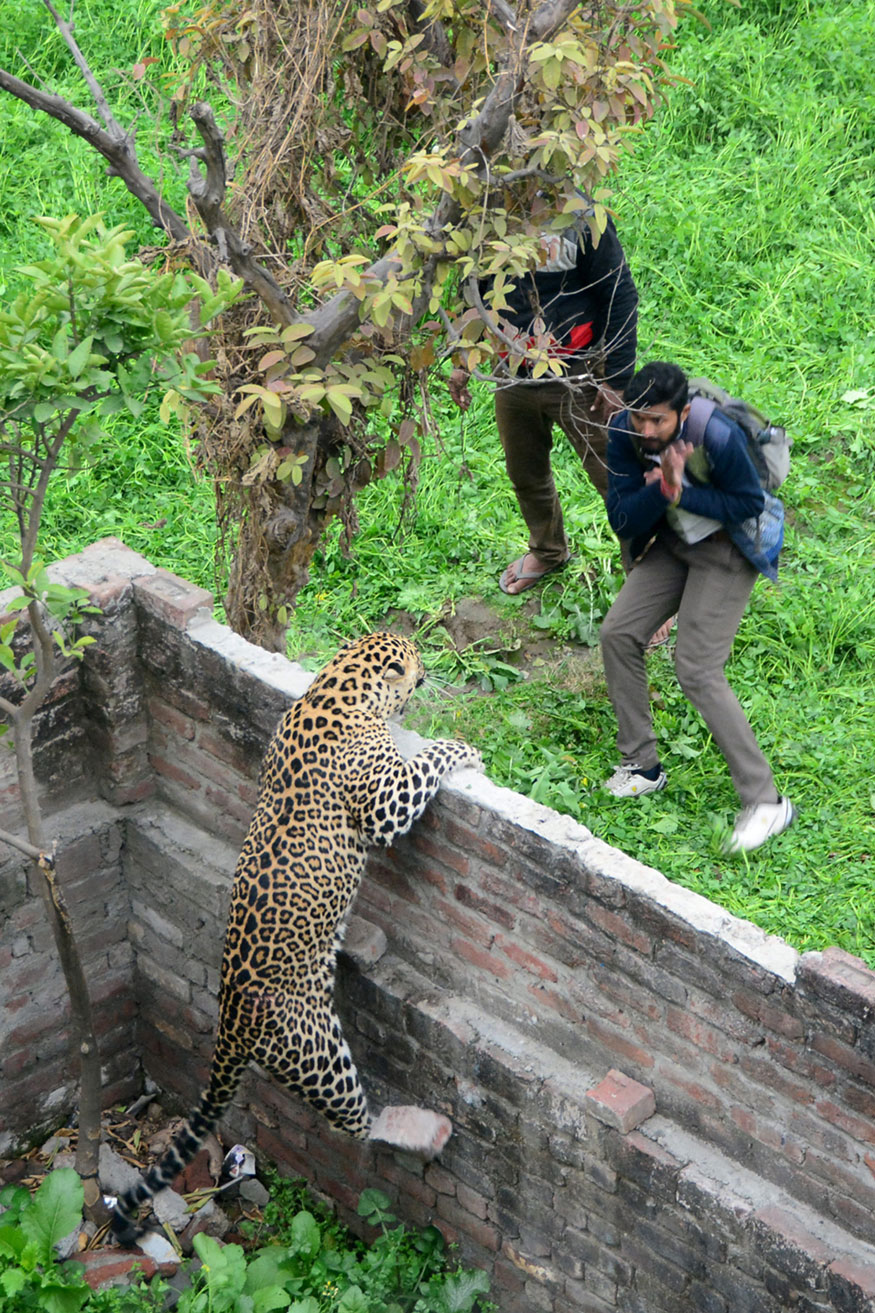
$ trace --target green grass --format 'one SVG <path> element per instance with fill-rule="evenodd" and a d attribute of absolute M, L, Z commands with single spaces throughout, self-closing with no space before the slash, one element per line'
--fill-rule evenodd
<path fill-rule="evenodd" d="M 746 396 L 786 422 L 795 439 L 793 466 L 784 492 L 789 524 L 779 586 L 759 582 L 736 642 L 728 672 L 779 780 L 801 811 L 795 827 L 751 858 L 725 859 L 718 842 L 738 805 L 723 760 L 679 690 L 665 650 L 650 658 L 656 722 L 671 787 L 637 803 L 613 801 L 597 787 L 615 764 L 615 725 L 596 658 L 582 670 L 547 653 L 520 679 L 514 646 L 538 638 L 583 655 L 621 581 L 618 554 L 601 505 L 564 442 L 557 443 L 555 465 L 576 565 L 524 599 L 507 599 L 496 588 L 500 570 L 525 546 L 523 528 L 505 477 L 488 394 L 482 389 L 465 418 L 451 407 L 437 381 L 433 398 L 438 431 L 427 443 L 416 502 L 403 515 L 400 486 L 390 480 L 366 490 L 358 504 L 362 529 L 348 558 L 334 532 L 316 558 L 289 630 L 289 654 L 316 666 L 345 638 L 411 614 L 433 678 L 410 721 L 425 734 L 463 734 L 482 749 L 490 777 L 574 816 L 609 842 L 803 949 L 837 944 L 875 964 L 873 743 L 875 739 L 875 392 L 875 338 L 871 276 L 875 253 L 872 181 L 875 149 L 875 5 L 869 0 L 749 0 L 742 9 L 712 0 L 704 5 L 712 32 L 687 19 L 669 64 L 685 79 L 639 139 L 614 186 L 613 206 L 641 295 L 640 358 L 672 358 Z M 159 563 L 211 586 L 213 534 L 209 486 L 193 482 L 177 439 L 153 416 L 134 433 L 119 431 L 98 466 L 53 489 L 43 543 L 46 557 L 73 551 L 103 533 L 115 533 Z M 40 125 L 38 159 L 23 150 L 31 124 L 17 122 L 14 157 L 0 148 L 0 226 L 7 262 L 26 228 L 21 218 L 33 193 L 56 209 L 71 209 L 70 186 L 117 218 L 115 191 L 103 184 L 100 164 L 70 159 L 61 133 Z M 457 653 L 438 620 L 472 597 L 496 611 L 494 631 Z M 104 36 L 117 68 L 141 54 L 137 24 L 119 18 Z"/>

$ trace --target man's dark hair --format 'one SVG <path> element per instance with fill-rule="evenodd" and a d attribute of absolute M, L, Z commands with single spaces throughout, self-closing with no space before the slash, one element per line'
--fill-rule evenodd
<path fill-rule="evenodd" d="M 675 363 L 655 361 L 643 366 L 631 379 L 623 390 L 623 399 L 631 410 L 644 410 L 663 403 L 677 413 L 681 412 L 688 399 L 688 380 L 683 371 Z"/>

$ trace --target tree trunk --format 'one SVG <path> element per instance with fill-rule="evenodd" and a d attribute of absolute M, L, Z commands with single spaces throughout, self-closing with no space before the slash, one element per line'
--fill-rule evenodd
<path fill-rule="evenodd" d="M 80 1079 L 79 1112 L 79 1130 L 76 1155 L 76 1169 L 83 1181 L 86 1216 L 100 1216 L 102 1204 L 97 1173 L 101 1122 L 101 1071 L 99 1050 L 94 1030 L 89 992 L 62 889 L 58 881 L 52 854 L 46 840 L 33 767 L 32 744 L 33 711 L 11 716 L 21 799 L 30 843 L 42 855 L 31 863 L 33 882 L 41 897 L 54 938 L 70 998 L 72 1030 L 77 1053 Z"/>

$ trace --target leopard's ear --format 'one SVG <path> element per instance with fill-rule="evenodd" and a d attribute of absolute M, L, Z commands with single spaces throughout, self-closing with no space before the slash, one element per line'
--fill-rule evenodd
<path fill-rule="evenodd" d="M 383 673 L 390 679 L 399 679 L 404 677 L 407 673 L 404 666 L 398 662 L 393 660 L 388 662 Z"/>

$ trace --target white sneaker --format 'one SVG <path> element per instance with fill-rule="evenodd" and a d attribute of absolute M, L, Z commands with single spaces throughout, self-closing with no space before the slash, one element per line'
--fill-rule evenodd
<path fill-rule="evenodd" d="M 780 834 L 791 825 L 797 814 L 788 797 L 780 796 L 776 804 L 764 803 L 752 805 L 742 810 L 736 818 L 734 829 L 724 849 L 728 853 L 756 850 L 770 838 Z"/>
<path fill-rule="evenodd" d="M 661 769 L 655 779 L 650 779 L 641 773 L 637 763 L 630 763 L 618 767 L 609 779 L 605 781 L 603 787 L 614 796 L 619 798 L 636 797 L 665 788 L 667 781 L 666 773 Z"/>

